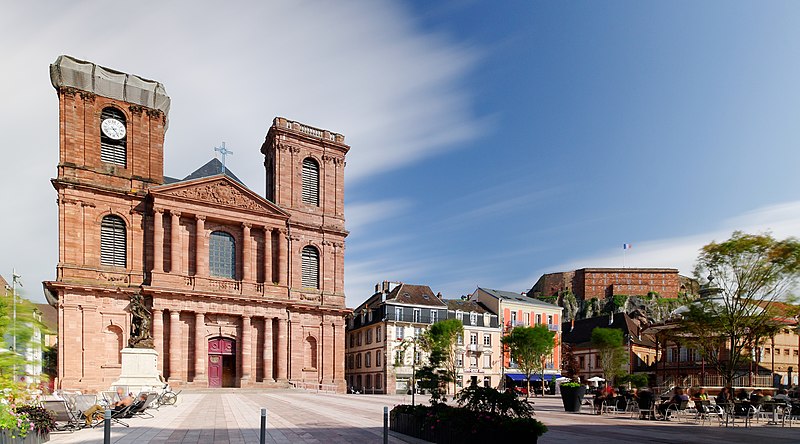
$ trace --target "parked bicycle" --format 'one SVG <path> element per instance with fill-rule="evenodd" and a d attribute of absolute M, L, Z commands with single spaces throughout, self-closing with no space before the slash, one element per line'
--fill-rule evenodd
<path fill-rule="evenodd" d="M 162 391 L 153 403 L 154 406 L 157 410 L 160 406 L 167 405 L 174 405 L 177 403 L 177 399 L 182 390 L 177 392 L 174 392 L 167 382 L 165 383 L 162 389 Z"/>

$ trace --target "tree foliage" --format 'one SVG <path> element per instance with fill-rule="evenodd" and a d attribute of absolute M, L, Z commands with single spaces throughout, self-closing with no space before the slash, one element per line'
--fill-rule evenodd
<path fill-rule="evenodd" d="M 502 344 L 507 347 L 511 354 L 511 356 L 525 375 L 527 383 L 528 395 L 530 392 L 530 376 L 538 370 L 543 371 L 545 358 L 551 354 L 555 345 L 554 338 L 555 333 L 551 331 L 544 325 L 538 325 L 531 327 L 516 327 L 507 335 L 502 338 Z"/>
<path fill-rule="evenodd" d="M 458 353 L 457 342 L 459 336 L 463 337 L 463 325 L 460 319 L 446 319 L 433 324 L 420 339 L 420 344 L 425 351 L 429 353 L 429 365 L 433 368 L 427 369 L 421 369 L 423 375 L 436 377 L 437 383 L 453 382 L 453 394 L 456 394 L 458 375 L 457 357 Z"/>
<path fill-rule="evenodd" d="M 572 380 L 576 380 L 581 370 L 579 362 L 577 358 L 574 353 L 572 345 L 565 343 L 563 347 L 564 351 L 562 359 L 562 365 L 561 370 L 563 376 L 571 379 Z"/>
<path fill-rule="evenodd" d="M 674 339 L 697 348 L 709 365 L 713 368 L 730 384 L 735 377 L 745 373 L 751 358 L 751 351 L 758 347 L 760 342 L 772 336 L 782 328 L 781 318 L 794 315 L 786 312 L 783 305 L 775 302 L 791 300 L 790 292 L 796 285 L 800 276 L 800 242 L 795 237 L 777 241 L 770 233 L 753 235 L 737 231 L 725 242 L 713 242 L 701 248 L 695 269 L 696 278 L 708 275 L 711 279 L 704 297 L 686 306 L 680 322 L 681 332 Z"/>
<path fill-rule="evenodd" d="M 624 338 L 622 330 L 613 328 L 602 328 L 598 327 L 592 330 L 591 337 L 592 346 L 597 349 L 601 367 L 603 370 L 604 377 L 609 384 L 612 384 L 616 377 L 627 373 L 625 369 L 629 361 L 629 357 L 626 349 L 624 345 Z"/>
<path fill-rule="evenodd" d="M 0 388 L 16 389 L 18 385 L 14 378 L 15 374 L 18 380 L 25 376 L 26 365 L 33 363 L 27 360 L 26 351 L 35 348 L 41 349 L 43 343 L 35 344 L 34 328 L 43 333 L 47 330 L 37 316 L 35 305 L 28 300 L 21 297 L 18 289 L 16 307 L 16 321 L 14 317 L 14 311 L 13 296 L 11 292 L 7 292 L 0 297 Z M 16 341 L 16 350 L 13 348 Z M 42 341 L 43 335 L 38 340 Z"/>

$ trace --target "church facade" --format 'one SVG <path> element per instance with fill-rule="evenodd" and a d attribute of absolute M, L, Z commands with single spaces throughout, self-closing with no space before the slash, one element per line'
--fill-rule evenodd
<path fill-rule="evenodd" d="M 141 294 L 152 317 L 151 330 L 159 371 L 175 387 L 280 387 L 295 383 L 318 385 L 344 391 L 344 319 L 347 314 L 344 292 L 344 161 L 348 148 L 342 135 L 275 117 L 262 145 L 266 183 L 265 198 L 247 188 L 216 160 L 180 181 L 163 176 L 164 138 L 168 123 L 169 98 L 160 83 L 112 70 L 62 55 L 49 69 L 59 100 L 59 160 L 57 177 L 51 181 L 58 195 L 59 251 L 55 280 L 44 283 L 49 302 L 58 309 L 58 388 L 96 390 L 108 388 L 121 374 L 121 352 L 131 338 L 130 303 L 132 295 Z"/>

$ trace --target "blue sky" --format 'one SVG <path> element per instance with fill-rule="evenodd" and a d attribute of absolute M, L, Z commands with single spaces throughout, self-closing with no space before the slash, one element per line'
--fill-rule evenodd
<path fill-rule="evenodd" d="M 737 230 L 772 231 L 779 237 L 800 234 L 798 123 L 800 119 L 800 4 L 788 2 L 378 2 L 277 2 L 230 6 L 208 1 L 163 3 L 145 0 L 134 15 L 116 4 L 87 1 L 68 5 L 7 3 L 0 21 L 5 62 L 0 81 L 9 86 L 0 105 L 0 132 L 7 161 L 0 164 L 0 199 L 8 210 L 0 222 L 0 274 L 22 273 L 28 296 L 41 300 L 38 281 L 53 279 L 57 257 L 57 207 L 49 179 L 57 174 L 57 99 L 47 77 L 47 65 L 63 53 L 163 82 L 173 100 L 165 156 L 165 175 L 182 177 L 207 161 L 222 140 L 235 152 L 227 164 L 250 188 L 264 195 L 259 147 L 273 116 L 280 115 L 345 134 L 352 148 L 347 160 L 346 213 L 348 229 L 345 278 L 348 306 L 355 306 L 371 294 L 373 284 L 386 279 L 425 284 L 451 298 L 470 292 L 478 285 L 513 291 L 526 291 L 543 272 L 590 266 L 622 266 L 622 243 L 633 243 L 625 265 L 675 267 L 688 274 L 699 246 Z M 114 32 L 95 26 L 110 21 Z"/>

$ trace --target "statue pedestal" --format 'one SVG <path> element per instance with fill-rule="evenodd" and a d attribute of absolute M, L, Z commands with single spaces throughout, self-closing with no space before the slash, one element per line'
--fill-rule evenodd
<path fill-rule="evenodd" d="M 158 353 L 154 349 L 144 348 L 124 348 L 121 352 L 122 361 L 120 378 L 112 384 L 114 386 L 126 386 L 128 391 L 136 394 L 142 391 L 159 390 L 163 384 L 160 379 L 157 364 Z"/>

